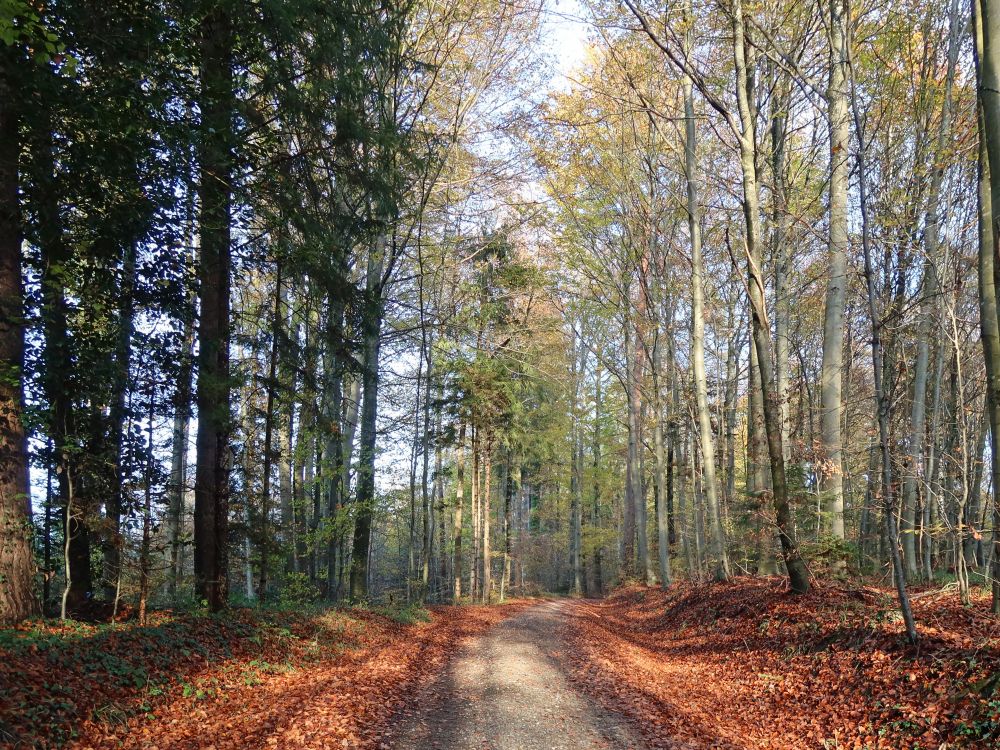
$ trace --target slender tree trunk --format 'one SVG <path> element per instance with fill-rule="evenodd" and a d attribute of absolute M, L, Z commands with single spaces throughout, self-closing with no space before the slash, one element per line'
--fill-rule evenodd
<path fill-rule="evenodd" d="M 791 260 L 789 230 L 791 218 L 789 213 L 786 178 L 787 160 L 786 151 L 788 112 L 791 103 L 790 78 L 778 69 L 771 115 L 771 161 L 773 185 L 772 225 L 772 256 L 774 265 L 775 384 L 779 407 L 782 435 L 786 463 L 791 460 L 789 385 L 789 335 L 791 312 L 791 305 L 789 289 L 789 268 Z M 727 361 L 727 373 L 730 368 Z"/>
<path fill-rule="evenodd" d="M 480 533 L 481 518 L 480 503 L 480 494 L 481 438 L 480 431 L 473 426 L 472 433 L 472 473 L 470 489 L 470 506 L 472 546 L 471 562 L 469 572 L 469 597 L 475 599 L 479 591 L 481 538 Z"/>
<path fill-rule="evenodd" d="M 146 625 L 147 603 L 149 598 L 152 533 L 152 497 L 154 450 L 155 400 L 156 383 L 151 381 L 148 394 L 147 433 L 143 502 L 142 533 L 139 560 L 139 608 L 138 617 L 140 625 Z M 118 580 L 120 581 L 122 571 L 118 570 Z"/>
<path fill-rule="evenodd" d="M 487 431 L 484 443 L 484 452 L 483 459 L 485 463 L 484 470 L 482 498 L 480 503 L 482 512 L 481 530 L 482 540 L 481 544 L 483 565 L 482 582 L 482 599 L 483 603 L 489 603 L 491 594 L 492 561 L 491 556 L 490 534 L 491 508 L 491 484 L 493 441 L 493 436 L 491 432 Z"/>
<path fill-rule="evenodd" d="M 265 386 L 266 398 L 264 418 L 265 424 L 263 455 L 260 529 L 258 531 L 259 572 L 258 595 L 261 602 L 265 601 L 267 593 L 270 550 L 272 546 L 270 525 L 271 505 L 271 477 L 273 462 L 273 447 L 274 427 L 276 419 L 275 407 L 280 339 L 283 315 L 282 308 L 283 289 L 282 266 L 279 259 L 275 271 L 275 289 L 267 381 Z"/>
<path fill-rule="evenodd" d="M 110 473 L 110 490 L 105 508 L 109 529 L 108 537 L 104 545 L 104 597 L 109 600 L 114 599 L 120 573 L 123 539 L 121 532 L 121 516 L 125 505 L 124 488 L 125 435 L 128 428 L 128 391 L 131 362 L 131 346 L 134 327 L 136 268 L 136 243 L 128 242 L 124 248 L 122 268 L 122 282 L 119 290 L 118 333 L 114 356 L 113 396 L 109 416 L 111 452 L 113 462 Z"/>
<path fill-rule="evenodd" d="M 426 381 L 423 414 L 423 427 L 421 443 L 422 462 L 421 495 L 423 514 L 421 569 L 421 598 L 426 598 L 429 588 L 433 541 L 433 524 L 432 493 L 430 471 L 431 442 L 436 438 L 432 437 L 431 417 L 431 385 L 433 373 L 433 359 L 432 352 L 433 342 L 429 340 L 425 332 L 424 355 L 426 362 Z"/>
<path fill-rule="evenodd" d="M 44 338 L 42 386 L 48 406 L 47 427 L 52 443 L 58 481 L 60 504 L 63 509 L 64 552 L 67 582 L 64 592 L 62 609 L 66 612 L 79 611 L 85 604 L 91 591 L 90 533 L 88 526 L 88 509 L 75 494 L 76 468 L 69 442 L 76 438 L 76 419 L 72 389 L 72 358 L 66 281 L 72 256 L 62 226 L 58 196 L 54 134 L 50 122 L 46 122 L 40 133 L 44 141 L 40 151 L 41 162 L 38 178 L 39 243 L 42 267 L 40 283 L 42 300 L 41 309 Z M 52 113 L 45 111 L 42 119 L 49 120 Z"/>
<path fill-rule="evenodd" d="M 461 596 L 462 573 L 463 567 L 462 553 L 463 531 L 463 513 L 465 482 L 465 449 L 466 425 L 463 420 L 459 427 L 455 458 L 456 472 L 456 494 L 453 527 L 454 548 L 453 557 L 453 579 L 452 596 L 453 602 L 457 602 Z"/>
<path fill-rule="evenodd" d="M 325 436 L 323 451 L 325 462 L 321 469 L 326 505 L 325 512 L 327 528 L 327 571 L 326 598 L 332 600 L 339 595 L 338 575 L 342 534 L 338 521 L 338 516 L 346 495 L 344 443 L 344 388 L 345 366 L 342 353 L 345 335 L 344 328 L 345 303 L 340 289 L 331 283 L 327 293 L 328 306 L 324 336 L 326 368 L 322 406 Z"/>
<path fill-rule="evenodd" d="M 862 242 L 868 309 L 872 327 L 871 347 L 882 469 L 882 486 L 886 540 L 888 546 L 900 608 L 909 640 L 915 644 L 918 638 L 906 586 L 906 573 L 898 545 L 897 510 L 893 497 L 892 468 L 889 426 L 891 403 L 883 384 L 882 318 L 876 301 L 875 280 L 873 271 L 867 195 L 866 150 L 865 136 L 861 123 L 856 93 L 851 80 L 851 103 L 859 144 L 857 164 L 862 231 Z"/>
<path fill-rule="evenodd" d="M 705 497 L 712 537 L 712 550 L 715 566 L 715 577 L 719 580 L 728 580 L 731 575 L 724 528 L 719 507 L 715 460 L 716 456 L 714 436 L 712 431 L 704 350 L 705 323 L 704 298 L 704 266 L 701 241 L 701 215 L 697 171 L 697 149 L 692 82 L 686 75 L 683 80 L 685 120 L 685 166 L 687 189 L 687 212 L 692 265 L 692 321 L 691 362 L 700 440 L 702 449 L 702 463 Z"/>
<path fill-rule="evenodd" d="M 586 343 L 581 339 L 577 348 L 577 336 L 573 336 L 573 359 L 571 375 L 573 382 L 573 392 L 571 406 L 571 430 L 570 434 L 571 452 L 570 472 L 571 520 L 570 548 L 572 573 L 573 577 L 571 589 L 574 595 L 580 596 L 583 591 L 582 512 L 582 434 L 580 411 L 580 392 L 586 366 Z"/>
<path fill-rule="evenodd" d="M 626 457 L 625 500 L 623 511 L 623 535 L 624 539 L 622 567 L 623 578 L 628 579 L 636 575 L 635 558 L 636 554 L 637 518 L 637 510 L 640 501 L 636 496 L 636 491 L 639 484 L 637 460 L 638 454 L 638 427 L 637 423 L 639 406 L 638 385 L 635 381 L 636 369 L 632 366 L 637 358 L 637 332 L 631 325 L 631 321 L 626 319 L 626 371 L 627 401 L 626 408 L 628 440 Z"/>
<path fill-rule="evenodd" d="M 593 456 L 593 492 L 592 525 L 596 533 L 601 527 L 601 515 L 600 511 L 601 495 L 601 472 L 602 468 L 601 451 L 601 442 L 602 432 L 601 428 L 602 410 L 602 384 L 603 376 L 601 368 L 601 353 L 599 350 L 596 357 L 595 378 L 595 410 L 592 452 Z M 599 594 L 603 593 L 602 547 L 596 543 L 592 560 L 594 589 L 595 593 Z"/>
<path fill-rule="evenodd" d="M 746 62 L 742 0 L 735 0 L 733 9 L 734 57 L 737 74 L 737 93 L 742 131 L 739 137 L 744 191 L 743 209 L 746 226 L 746 251 L 749 269 L 749 280 L 754 346 L 757 356 L 764 407 L 764 424 L 771 467 L 771 481 L 776 520 L 784 559 L 792 590 L 798 594 L 809 590 L 808 571 L 798 549 L 794 523 L 789 502 L 779 419 L 773 385 L 772 363 L 770 349 L 770 328 L 767 321 L 763 277 L 758 246 L 759 228 L 759 202 L 756 169 L 754 124 L 750 104 L 750 77 Z"/>
<path fill-rule="evenodd" d="M 442 406 L 444 397 L 443 386 L 439 379 L 435 409 L 435 432 L 438 438 L 435 442 L 435 468 L 434 473 L 435 505 L 438 533 L 438 580 L 436 588 L 438 601 L 447 599 L 448 575 L 447 534 L 446 522 L 445 483 L 443 457 L 443 411 Z"/>
<path fill-rule="evenodd" d="M 174 413 L 172 430 L 170 482 L 168 486 L 168 537 L 170 548 L 170 563 L 168 573 L 168 594 L 171 600 L 176 600 L 178 584 L 183 574 L 182 566 L 183 552 L 182 544 L 184 509 L 187 487 L 188 452 L 195 335 L 195 285 L 191 283 L 187 297 L 184 321 L 183 348 L 180 354 L 176 385 L 173 400 Z M 197 234 L 192 227 L 193 254 L 189 260 L 192 271 L 197 262 Z"/>
<path fill-rule="evenodd" d="M 384 310 L 381 286 L 386 237 L 381 234 L 369 259 L 362 322 L 363 355 L 362 370 L 362 383 L 363 399 L 360 421 L 360 437 L 354 532 L 351 556 L 350 581 L 350 599 L 358 602 L 367 598 L 368 590 L 369 551 L 371 536 L 371 527 L 375 501 L 375 465 L 378 391 L 379 383 L 379 361 L 381 338 L 381 328 Z"/>
<path fill-rule="evenodd" d="M 659 336 L 654 348 L 653 377 L 654 399 L 654 444 L 658 498 L 656 510 L 659 567 L 661 587 L 665 588 L 671 584 L 670 557 L 670 525 L 669 510 L 672 499 L 671 469 L 669 465 L 671 454 L 665 455 L 664 442 L 662 385 L 663 365 L 663 349 L 666 343 Z M 665 334 L 670 335 L 669 329 Z"/>
<path fill-rule="evenodd" d="M 508 448 L 506 474 L 504 508 L 504 547 L 503 570 L 500 585 L 499 598 L 501 602 L 505 601 L 511 576 L 512 546 L 512 512 L 515 495 L 518 489 L 518 483 L 514 478 L 514 462 L 512 454 Z M 576 575 L 578 586 L 580 575 L 577 571 Z"/>

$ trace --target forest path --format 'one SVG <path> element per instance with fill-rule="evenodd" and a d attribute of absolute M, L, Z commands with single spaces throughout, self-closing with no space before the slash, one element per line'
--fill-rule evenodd
<path fill-rule="evenodd" d="M 471 750 L 642 750 L 646 746 L 623 717 L 605 711 L 575 688 L 559 666 L 566 646 L 561 633 L 572 602 L 556 601 L 537 605 L 501 623 L 457 655 L 442 674 L 423 690 L 416 702 L 416 711 L 400 717 L 397 729 L 386 739 L 389 747 L 398 749 Z"/>

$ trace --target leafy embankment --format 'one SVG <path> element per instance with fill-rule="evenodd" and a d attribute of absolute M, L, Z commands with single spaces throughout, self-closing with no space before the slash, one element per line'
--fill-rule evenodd
<path fill-rule="evenodd" d="M 394 711 L 406 705 L 414 687 L 440 669 L 454 649 L 521 608 L 517 605 L 446 607 L 403 611 L 331 610 L 312 614 L 234 610 L 221 616 L 157 613 L 147 627 L 33 622 L 0 634 L 0 747 L 171 748 L 378 747 L 383 730 Z"/>
<path fill-rule="evenodd" d="M 824 587 L 802 597 L 792 596 L 778 579 L 739 579 L 731 583 L 702 586 L 677 585 L 668 592 L 650 588 L 629 588 L 601 602 L 581 602 L 569 624 L 574 676 L 578 686 L 609 707 L 631 715 L 654 747 L 727 748 L 907 748 L 911 750 L 951 747 L 1000 747 L 1000 622 L 989 616 L 989 601 L 980 596 L 969 609 L 961 606 L 955 593 L 923 592 L 913 600 L 922 641 L 919 651 L 907 645 L 890 593 L 870 587 L 854 591 Z"/>

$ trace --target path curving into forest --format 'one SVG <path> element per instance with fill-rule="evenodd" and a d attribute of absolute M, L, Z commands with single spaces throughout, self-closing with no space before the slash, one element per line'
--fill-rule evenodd
<path fill-rule="evenodd" d="M 624 717 L 601 708 L 574 686 L 561 667 L 566 647 L 562 632 L 571 602 L 553 601 L 534 606 L 496 626 L 456 655 L 445 670 L 420 693 L 413 709 L 397 718 L 400 722 L 383 745 L 395 749 L 423 748 L 439 750 L 642 750 L 648 747 Z"/>

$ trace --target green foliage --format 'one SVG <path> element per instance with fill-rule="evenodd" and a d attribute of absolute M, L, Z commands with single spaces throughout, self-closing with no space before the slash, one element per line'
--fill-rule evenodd
<path fill-rule="evenodd" d="M 321 593 L 317 587 L 311 582 L 308 575 L 304 573 L 285 573 L 280 593 L 280 606 L 292 608 L 304 605 L 313 605 L 320 599 Z"/>
<path fill-rule="evenodd" d="M 396 622 L 401 624 L 408 625 L 430 622 L 431 618 L 430 612 L 420 604 L 416 603 L 411 604 L 379 606 L 371 608 L 372 611 Z"/>

